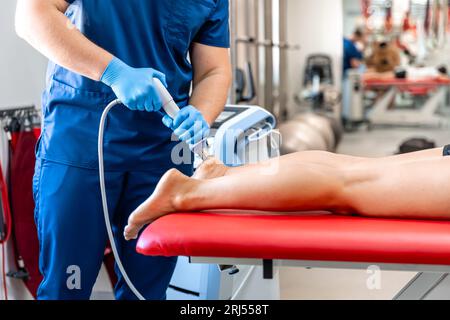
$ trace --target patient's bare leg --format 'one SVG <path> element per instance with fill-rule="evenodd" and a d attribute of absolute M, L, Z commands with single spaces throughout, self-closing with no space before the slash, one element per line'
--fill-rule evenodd
<path fill-rule="evenodd" d="M 192 211 L 212 209 L 241 209 L 279 211 L 319 210 L 339 210 L 341 203 L 339 194 L 343 188 L 343 178 L 338 176 L 336 170 L 321 165 L 301 163 L 290 158 L 281 158 L 278 172 L 273 175 L 261 175 L 257 167 L 265 164 L 249 166 L 247 171 L 242 168 L 238 174 L 232 174 L 213 179 L 201 180 L 187 177 L 176 170 L 171 170 L 164 175 L 151 197 L 145 202 L 130 216 L 129 225 L 125 230 L 126 239 L 136 238 L 138 232 L 143 226 L 164 215 L 174 212 Z"/>
<path fill-rule="evenodd" d="M 431 157 L 442 157 L 442 148 L 438 148 L 406 154 L 377 158 L 366 158 L 337 154 L 321 151 L 307 151 L 283 156 L 285 162 L 289 159 L 293 161 L 328 166 L 332 168 L 353 166 L 359 163 L 365 163 L 372 162 L 378 165 L 382 165 L 384 163 L 394 164 L 395 163 L 399 165 L 409 162 L 415 162 L 422 159 L 428 159 Z M 211 179 L 226 175 L 231 175 L 238 174 L 243 171 L 247 173 L 251 170 L 256 174 L 256 173 L 261 171 L 261 165 L 248 165 L 243 167 L 229 168 L 215 158 L 210 158 L 199 168 L 194 176 L 197 179 Z"/>
<path fill-rule="evenodd" d="M 214 157 L 210 157 L 212 158 L 207 159 L 196 171 L 193 177 L 193 178 L 201 180 L 207 179 L 211 179 L 221 177 L 227 174 L 229 168 L 227 167 L 220 161 Z"/>
<path fill-rule="evenodd" d="M 172 212 L 197 211 L 212 209 L 243 209 L 277 211 L 327 210 L 338 213 L 356 213 L 369 216 L 416 218 L 450 218 L 450 203 L 446 186 L 450 175 L 450 158 L 442 158 L 442 148 L 418 154 L 417 160 L 411 155 L 374 159 L 368 159 L 320 153 L 322 160 L 315 164 L 302 153 L 279 158 L 279 170 L 273 175 L 261 175 L 261 167 L 268 165 L 264 163 L 227 170 L 224 176 L 209 180 L 199 180 L 188 178 L 174 169 L 166 174 L 151 197 L 132 214 L 125 232 L 126 239 L 135 237 L 142 226 L 161 216 Z M 327 161 L 327 156 L 333 160 Z"/>

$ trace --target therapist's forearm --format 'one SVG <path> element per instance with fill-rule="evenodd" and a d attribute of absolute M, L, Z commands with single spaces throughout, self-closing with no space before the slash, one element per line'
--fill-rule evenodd
<path fill-rule="evenodd" d="M 194 82 L 193 92 L 189 103 L 197 108 L 202 114 L 209 125 L 212 125 L 223 110 L 226 103 L 231 80 L 231 76 L 227 69 L 222 69 L 220 68 L 209 73 L 209 74 Z"/>
<path fill-rule="evenodd" d="M 17 4 L 16 17 L 16 31 L 18 35 L 24 39 L 45 56 L 56 63 L 74 72 L 94 80 L 99 80 L 106 67 L 112 59 L 112 55 L 89 40 L 77 29 L 72 25 L 70 21 L 64 14 L 68 4 L 63 0 L 19 0 Z"/>

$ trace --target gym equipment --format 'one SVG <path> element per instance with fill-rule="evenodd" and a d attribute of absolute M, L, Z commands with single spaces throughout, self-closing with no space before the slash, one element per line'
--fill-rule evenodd
<path fill-rule="evenodd" d="M 321 134 L 324 139 L 326 143 L 326 150 L 331 151 L 335 150 L 336 144 L 334 133 L 329 120 L 321 115 L 311 113 L 307 113 L 302 115 L 302 114 L 297 116 L 292 119 L 295 121 L 299 121 L 307 123 L 310 126 L 314 128 Z"/>
<path fill-rule="evenodd" d="M 450 124 L 448 117 L 440 115 L 437 111 L 442 107 L 446 107 L 446 99 L 450 83 L 450 79 L 439 77 L 426 77 L 399 79 L 394 76 L 379 78 L 372 76 L 363 76 L 356 71 L 350 70 L 348 74 L 348 78 L 344 85 L 344 90 L 348 103 L 344 104 L 343 117 L 351 124 L 358 124 L 364 122 L 369 122 L 371 126 L 382 125 L 407 126 L 444 127 Z M 406 93 L 416 98 L 420 97 L 426 99 L 419 109 L 413 109 L 397 108 L 393 107 L 394 100 L 399 93 Z M 377 91 L 384 90 L 386 91 L 375 103 L 369 112 L 366 115 L 366 108 L 364 102 L 364 93 L 369 90 Z"/>
<path fill-rule="evenodd" d="M 256 91 L 251 62 L 247 62 L 246 67 L 246 72 L 239 68 L 236 68 L 235 78 L 236 102 L 238 104 L 242 102 L 249 102 L 253 100 L 256 96 Z M 247 94 L 244 94 L 247 88 L 248 83 L 248 90 Z"/>
<path fill-rule="evenodd" d="M 294 99 L 299 106 L 303 106 L 305 101 L 309 102 L 313 110 L 317 112 L 320 111 L 335 111 L 336 106 L 339 102 L 340 98 L 340 94 L 334 86 L 334 81 L 332 59 L 330 56 L 322 54 L 314 54 L 307 57 L 306 61 L 306 65 L 304 73 L 303 91 L 295 95 Z"/>
<path fill-rule="evenodd" d="M 344 128 L 341 122 L 335 117 L 331 115 L 325 114 L 320 114 L 324 117 L 329 121 L 332 131 L 333 131 L 335 143 L 334 150 L 336 150 L 342 140 L 342 139 L 344 132 Z"/>
<path fill-rule="evenodd" d="M 35 161 L 35 145 L 40 132 L 39 113 L 34 106 L 7 107 L 0 110 L 1 137 L 6 139 L 2 145 L 0 165 L 2 185 L 0 189 L 3 196 L 0 202 L 5 218 L 6 229 L 4 236 L 0 241 L 5 247 L 0 261 L 5 267 L 2 271 L 4 278 L 4 285 L 9 293 L 7 297 L 12 299 L 29 298 L 36 295 L 37 288 L 42 278 L 39 271 L 38 246 L 38 239 L 34 217 L 34 204 L 31 187 Z"/>
<path fill-rule="evenodd" d="M 354 124 L 358 124 L 362 123 L 366 121 L 365 109 L 364 100 L 364 87 L 362 81 L 362 76 L 360 71 L 356 69 L 351 69 L 347 71 L 347 77 L 343 83 L 343 105 L 342 116 L 347 124 L 348 128 L 352 128 Z"/>
<path fill-rule="evenodd" d="M 436 148 L 436 143 L 433 141 L 429 140 L 425 138 L 412 138 L 404 142 L 400 145 L 398 154 L 402 154 L 420 151 L 430 149 Z"/>
<path fill-rule="evenodd" d="M 401 67 L 397 67 L 396 69 L 395 67 L 394 74 L 395 78 L 400 79 L 406 79 L 408 74 L 406 69 Z"/>
<path fill-rule="evenodd" d="M 319 84 L 334 85 L 332 58 L 330 56 L 323 54 L 314 54 L 307 57 L 306 61 L 306 65 L 304 75 L 304 83 L 303 83 L 305 87 L 312 86 L 317 79 L 319 79 Z"/>
<path fill-rule="evenodd" d="M 0 160 L 0 243 L 1 251 L 0 255 L 1 275 L 0 281 L 2 284 L 1 289 L 3 294 L 2 295 L 4 300 L 8 300 L 8 290 L 6 274 L 6 252 L 5 247 L 8 240 L 11 234 L 11 215 L 8 204 L 9 200 L 8 198 L 7 189 L 5 181 L 3 174 L 2 164 Z"/>
<path fill-rule="evenodd" d="M 0 243 L 2 243 L 6 237 L 4 236 L 6 235 L 5 226 L 7 224 L 5 224 L 3 208 L 0 204 Z"/>
<path fill-rule="evenodd" d="M 388 79 L 364 79 L 364 89 L 387 89 L 386 93 L 375 103 L 368 115 L 368 119 L 371 125 L 394 125 L 415 126 L 438 127 L 447 126 L 450 122 L 448 118 L 438 114 L 438 110 L 442 107 L 446 107 L 446 99 L 450 83 L 450 79 L 437 78 L 409 79 L 398 79 L 394 78 Z M 398 93 L 408 92 L 413 96 L 427 98 L 424 104 L 418 109 L 402 109 L 392 107 L 393 102 Z"/>
<path fill-rule="evenodd" d="M 284 155 L 297 152 L 309 150 L 316 150 L 327 151 L 327 144 L 324 138 L 317 129 L 310 126 L 309 124 L 302 121 L 289 121 L 279 126 L 279 130 L 282 136 L 282 140 L 281 153 Z"/>
<path fill-rule="evenodd" d="M 259 274 L 251 274 L 247 279 L 247 287 L 256 289 L 248 292 L 245 298 L 252 299 L 272 298 L 280 293 L 277 275 L 277 266 L 337 269 L 356 269 L 369 270 L 375 266 L 383 270 L 420 272 L 394 299 L 401 300 L 428 299 L 447 299 L 450 295 L 448 276 L 450 272 L 450 221 L 427 221 L 380 219 L 333 215 L 326 213 L 310 213 L 286 214 L 262 213 L 258 215 L 250 215 L 245 211 L 231 212 L 183 213 L 165 216 L 152 224 L 145 230 L 138 241 L 137 248 L 139 253 L 151 256 L 188 256 L 192 263 L 212 263 L 220 265 L 245 265 L 258 266 Z M 272 291 L 260 291 L 259 284 L 273 281 Z M 239 286 L 235 286 L 232 291 L 234 296 L 240 299 Z M 223 273 L 222 277 L 229 278 L 237 277 Z"/>
<path fill-rule="evenodd" d="M 207 153 L 213 155 L 228 166 L 237 166 L 266 160 L 273 157 L 279 156 L 279 134 L 273 129 L 277 126 L 275 117 L 267 111 L 257 106 L 227 105 L 222 113 L 212 126 L 210 136 L 207 141 L 208 148 Z M 201 265 L 193 265 L 185 258 L 179 258 L 167 295 L 168 299 L 174 300 L 183 299 L 217 299 L 221 297 L 231 297 L 231 293 L 228 289 L 232 287 L 233 283 L 238 284 L 244 279 L 239 278 L 248 271 L 245 267 L 228 268 L 227 271 L 232 273 L 240 270 L 239 274 L 233 280 L 228 277 L 224 277 L 217 267 L 209 264 Z"/>
<path fill-rule="evenodd" d="M 288 42 L 287 29 L 288 23 L 287 19 L 288 5 L 288 0 L 248 0 L 244 1 L 230 0 L 231 57 L 233 71 L 242 63 L 251 62 L 255 78 L 255 95 L 254 104 L 263 106 L 280 121 L 284 121 L 288 114 L 288 94 L 287 89 L 289 84 L 288 75 L 288 50 L 299 50 L 299 46 Z M 230 96 L 230 104 L 239 104 L 239 73 L 237 73 Z"/>
<path fill-rule="evenodd" d="M 317 113 L 304 113 L 294 116 L 291 120 L 280 125 L 279 130 L 282 136 L 282 145 L 281 150 L 282 154 L 286 154 L 309 150 L 335 151 L 342 137 L 343 131 L 342 125 L 336 119 L 329 115 Z"/>

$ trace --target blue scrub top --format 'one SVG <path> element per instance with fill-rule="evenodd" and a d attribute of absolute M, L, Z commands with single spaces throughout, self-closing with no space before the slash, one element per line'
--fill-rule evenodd
<path fill-rule="evenodd" d="M 193 42 L 211 46 L 229 48 L 229 0 L 67 0 L 71 4 L 65 14 L 71 21 L 87 38 L 133 67 L 140 68 L 151 67 L 166 74 L 169 91 L 181 108 L 189 103 L 189 95 L 193 72 L 188 56 L 189 50 Z M 50 61 L 47 74 L 47 87 L 43 96 L 43 132 L 37 152 L 38 157 L 52 161 L 92 169 L 97 168 L 97 134 L 100 117 L 105 105 L 116 98 L 108 86 L 76 74 Z M 132 111 L 120 106 L 110 112 L 105 139 L 105 161 L 107 170 L 150 170 L 163 167 L 172 167 L 170 160 L 172 149 L 176 142 L 171 141 L 172 132 L 161 123 L 162 114 Z"/>
<path fill-rule="evenodd" d="M 344 58 L 343 67 L 344 75 L 346 75 L 347 71 L 348 70 L 352 68 L 351 61 L 354 59 L 363 60 L 363 54 L 359 51 L 355 45 L 351 40 L 344 38 L 343 42 L 343 46 Z"/>

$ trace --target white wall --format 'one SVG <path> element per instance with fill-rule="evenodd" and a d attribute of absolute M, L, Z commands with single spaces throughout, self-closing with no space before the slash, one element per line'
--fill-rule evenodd
<path fill-rule="evenodd" d="M 360 26 L 361 22 L 361 12 L 362 8 L 360 0 L 343 0 L 343 26 L 344 36 L 348 37 L 351 36 L 355 29 Z"/>
<path fill-rule="evenodd" d="M 0 39 L 1 43 L 0 56 L 0 109 L 7 107 L 34 104 L 40 107 L 40 97 L 45 84 L 45 79 L 46 59 L 38 53 L 26 43 L 16 36 L 14 28 L 14 16 L 16 1 L 12 0 L 2 0 L 0 15 Z"/>
<path fill-rule="evenodd" d="M 290 43 L 299 44 L 302 48 L 298 51 L 290 51 L 289 56 L 289 104 L 290 108 L 295 108 L 294 95 L 301 90 L 303 79 L 305 58 L 310 54 L 317 53 L 322 53 L 329 54 L 333 59 L 335 83 L 340 86 L 342 64 L 343 38 L 343 6 L 341 0 L 288 0 L 288 38 Z"/>

